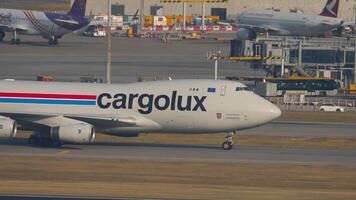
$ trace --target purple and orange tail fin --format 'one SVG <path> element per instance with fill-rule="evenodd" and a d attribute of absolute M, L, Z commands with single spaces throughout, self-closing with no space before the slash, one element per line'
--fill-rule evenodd
<path fill-rule="evenodd" d="M 86 6 L 87 0 L 75 0 L 73 4 L 71 9 L 68 14 L 74 16 L 85 16 L 86 8 Z"/>
<path fill-rule="evenodd" d="M 339 0 L 328 0 L 327 3 L 322 12 L 320 15 L 322 16 L 329 17 L 337 18 L 338 16 L 339 4 Z"/>

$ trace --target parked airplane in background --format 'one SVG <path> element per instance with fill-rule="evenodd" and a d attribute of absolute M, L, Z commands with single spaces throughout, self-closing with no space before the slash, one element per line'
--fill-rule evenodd
<path fill-rule="evenodd" d="M 18 38 L 18 34 L 35 35 L 39 35 L 49 40 L 48 41 L 49 45 L 58 45 L 58 39 L 64 35 L 70 33 L 83 27 L 89 24 L 89 20 L 85 16 L 86 4 L 86 0 L 75 0 L 71 9 L 69 13 L 63 14 L 43 12 L 23 10 L 5 9 L 0 9 L 0 42 L 5 38 L 5 32 L 10 32 L 14 35 L 11 41 L 12 44 L 20 44 L 20 39 Z"/>
<path fill-rule="evenodd" d="M 343 22 L 342 20 L 337 18 L 339 6 L 339 0 L 328 0 L 328 1 L 321 14 L 317 15 L 309 14 L 305 14 L 302 12 L 282 12 L 271 10 L 247 11 L 241 13 L 239 17 L 237 26 L 241 27 L 240 28 L 237 33 L 238 39 L 244 40 L 257 38 L 256 37 L 258 33 L 267 33 L 272 35 L 289 36 L 316 36 L 324 34 L 324 33 L 338 28 L 342 26 Z"/>
<path fill-rule="evenodd" d="M 62 142 L 87 143 L 93 142 L 95 137 L 95 130 L 107 134 L 126 137 L 132 137 L 137 136 L 141 133 L 180 133 L 191 134 L 214 133 L 231 133 L 224 139 L 223 148 L 227 150 L 232 148 L 232 133 L 238 130 L 246 129 L 262 125 L 275 119 L 281 115 L 280 109 L 273 104 L 252 92 L 244 85 L 239 82 L 207 80 L 172 80 L 170 81 L 160 81 L 126 84 L 114 84 L 54 83 L 11 81 L 0 81 L 0 137 L 15 137 L 17 129 L 17 122 L 23 128 L 28 128 L 36 131 L 29 139 L 30 144 L 39 144 L 51 146 L 60 146 Z"/>

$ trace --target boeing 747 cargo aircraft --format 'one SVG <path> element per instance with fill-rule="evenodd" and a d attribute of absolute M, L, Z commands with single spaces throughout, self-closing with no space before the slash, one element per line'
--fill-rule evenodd
<path fill-rule="evenodd" d="M 141 133 L 180 133 L 184 134 L 227 133 L 223 147 L 226 151 L 233 147 L 232 136 L 236 131 L 250 128 L 265 124 L 277 118 L 281 115 L 280 109 L 266 100 L 252 92 L 244 85 L 239 82 L 207 80 L 173 80 L 171 81 L 162 81 L 126 84 L 112 84 L 58 83 L 29 82 L 15 81 L 0 81 L 0 137 L 6 137 L 11 138 L 16 136 L 18 124 L 23 128 L 33 130 L 33 134 L 29 139 L 29 143 L 38 145 L 59 146 L 64 142 L 83 143 L 90 143 L 94 141 L 96 131 L 116 136 L 131 137 L 137 136 Z"/>
<path fill-rule="evenodd" d="M 337 18 L 339 6 L 339 0 L 328 0 L 328 1 L 322 12 L 318 15 L 309 14 L 305 14 L 301 12 L 282 12 L 271 10 L 255 10 L 242 12 L 239 17 L 237 26 L 241 27 L 240 28 L 237 33 L 237 38 L 242 40 L 253 39 L 257 37 L 257 33 L 264 33 L 266 32 L 272 35 L 289 36 L 318 36 L 323 34 L 328 31 L 342 27 L 343 21 Z"/>
<path fill-rule="evenodd" d="M 48 40 L 49 45 L 58 45 L 58 39 L 62 38 L 63 35 L 70 33 L 76 30 L 80 29 L 89 24 L 89 20 L 85 16 L 86 4 L 86 0 L 75 0 L 73 5 L 69 13 L 65 14 L 43 12 L 24 10 L 4 9 L 0 9 L 0 42 L 3 41 L 6 32 L 11 32 L 13 36 L 11 42 L 13 44 L 20 44 L 20 39 L 18 38 L 18 34 L 33 35 L 39 35 Z"/>

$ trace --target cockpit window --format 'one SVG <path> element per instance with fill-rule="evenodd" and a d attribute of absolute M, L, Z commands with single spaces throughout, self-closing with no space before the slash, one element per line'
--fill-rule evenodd
<path fill-rule="evenodd" d="M 237 86 L 236 91 L 249 91 L 251 90 L 247 87 L 238 87 Z"/>

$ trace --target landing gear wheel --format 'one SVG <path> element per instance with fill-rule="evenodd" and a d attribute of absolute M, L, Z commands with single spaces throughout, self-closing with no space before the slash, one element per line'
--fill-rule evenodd
<path fill-rule="evenodd" d="M 55 37 L 51 37 L 48 42 L 49 45 L 58 45 L 58 39 Z"/>
<path fill-rule="evenodd" d="M 17 36 L 17 32 L 16 29 L 13 33 L 13 38 L 12 36 L 11 43 L 12 45 L 19 44 L 20 44 L 20 38 L 19 40 Z"/>
<path fill-rule="evenodd" d="M 38 137 L 35 135 L 31 135 L 28 140 L 28 144 L 34 146 L 39 146 L 40 142 L 39 137 Z"/>
<path fill-rule="evenodd" d="M 40 136 L 41 135 L 31 135 L 28 140 L 28 144 L 37 147 L 54 148 L 58 148 L 62 146 L 62 143 L 59 141 L 53 140 L 52 138 Z"/>
<path fill-rule="evenodd" d="M 224 143 L 223 141 L 222 148 L 225 150 L 231 150 L 233 147 L 234 142 L 233 141 L 233 137 L 234 133 L 229 133 L 225 138 Z"/>
<path fill-rule="evenodd" d="M 231 150 L 233 147 L 233 143 L 226 141 L 222 144 L 223 149 L 226 150 Z"/>
<path fill-rule="evenodd" d="M 2 42 L 5 37 L 5 32 L 1 31 L 0 32 L 0 42 Z"/>

